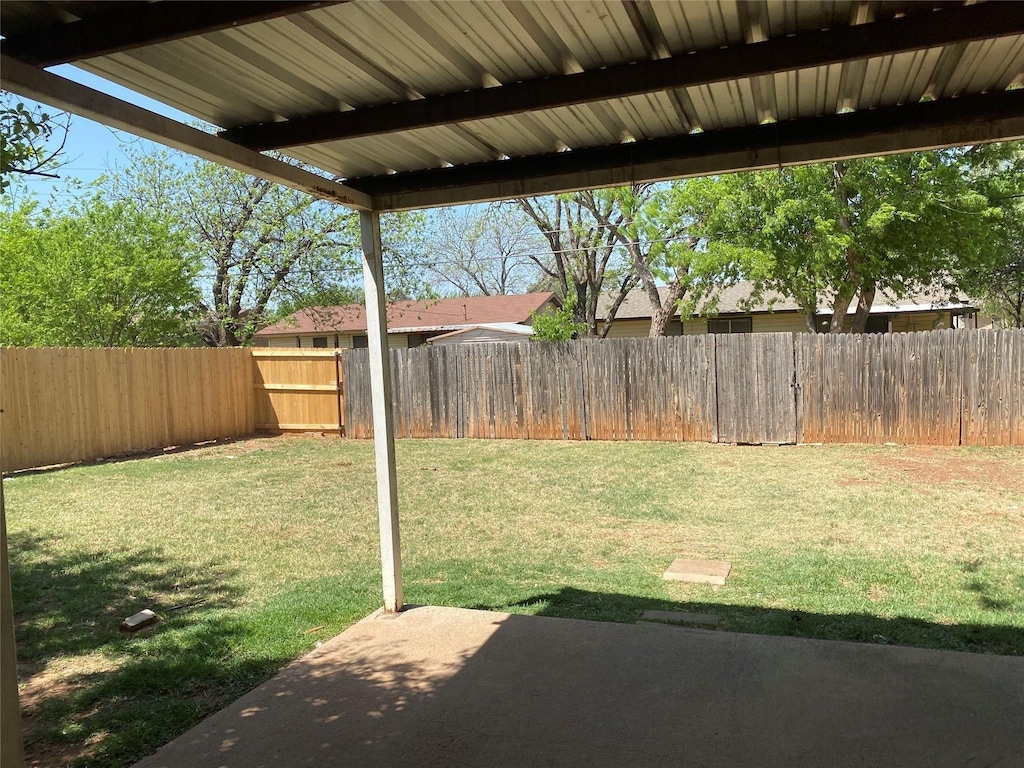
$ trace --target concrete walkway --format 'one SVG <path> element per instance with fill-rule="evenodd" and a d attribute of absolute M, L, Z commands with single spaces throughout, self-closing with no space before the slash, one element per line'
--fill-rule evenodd
<path fill-rule="evenodd" d="M 1024 766 L 1024 659 L 861 644 L 739 634 L 655 625 L 624 625 L 429 607 L 412 609 L 396 617 L 371 616 L 285 669 L 281 674 L 138 764 L 147 768 L 335 766 L 725 766 L 732 768 L 779 766 Z"/>

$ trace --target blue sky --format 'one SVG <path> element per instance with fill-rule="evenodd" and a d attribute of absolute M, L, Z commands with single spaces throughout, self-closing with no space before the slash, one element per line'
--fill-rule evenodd
<path fill-rule="evenodd" d="M 99 123 L 73 115 L 64 153 L 65 164 L 57 171 L 61 178 L 54 180 L 38 177 L 26 177 L 20 186 L 41 199 L 48 199 L 52 196 L 58 201 L 75 195 L 65 189 L 66 180 L 72 178 L 87 182 L 92 181 L 109 168 L 124 164 L 128 160 L 124 150 L 129 147 L 154 148 L 158 145 L 125 132 L 113 130 Z M 189 115 L 174 109 L 70 65 L 61 65 L 49 71 L 176 120 L 187 122 L 194 120 Z M 183 161 L 190 156 L 178 152 Z M 53 108 L 43 105 L 45 109 L 53 114 Z M 26 104 L 34 103 L 24 98 Z"/>

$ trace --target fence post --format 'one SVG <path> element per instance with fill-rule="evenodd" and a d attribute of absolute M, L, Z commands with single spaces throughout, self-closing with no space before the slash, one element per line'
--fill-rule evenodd
<path fill-rule="evenodd" d="M 344 437 L 345 433 L 344 424 L 343 401 L 343 383 L 341 361 L 342 352 L 339 350 L 335 350 L 335 377 L 337 392 L 337 404 L 338 434 L 339 438 Z"/>

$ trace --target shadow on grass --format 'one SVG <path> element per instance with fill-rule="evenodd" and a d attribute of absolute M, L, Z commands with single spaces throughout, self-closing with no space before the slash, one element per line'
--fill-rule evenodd
<path fill-rule="evenodd" d="M 30 764 L 128 764 L 167 741 L 223 703 L 266 679 L 291 657 L 268 654 L 236 654 L 250 629 L 231 609 L 241 596 L 233 571 L 199 568 L 146 547 L 130 552 L 60 551 L 44 539 L 12 534 L 9 542 L 12 585 L 27 752 Z M 148 607 L 164 618 L 156 627 L 129 636 L 118 629 L 123 618 Z"/>
<path fill-rule="evenodd" d="M 653 610 L 714 614 L 719 617 L 718 630 L 760 634 L 884 644 L 1005 655 L 1024 655 L 1024 628 L 1005 625 L 973 624 L 940 624 L 908 617 L 882 617 L 864 613 L 830 614 L 718 603 L 710 600 L 673 601 L 622 594 L 590 591 L 564 587 L 554 591 L 535 595 L 504 605 L 476 605 L 467 607 L 484 610 L 527 612 L 533 615 L 626 623 L 639 621 L 644 611 Z"/>
<path fill-rule="evenodd" d="M 99 464 L 117 464 L 162 456 L 167 456 L 186 453 L 205 448 L 228 446 L 234 444 L 248 442 L 259 439 L 274 439 L 276 436 L 261 432 L 241 436 L 215 439 L 182 445 L 146 449 L 104 457 L 17 470 L 2 473 L 4 477 L 24 477 L 54 473 L 73 467 L 92 466 Z"/>

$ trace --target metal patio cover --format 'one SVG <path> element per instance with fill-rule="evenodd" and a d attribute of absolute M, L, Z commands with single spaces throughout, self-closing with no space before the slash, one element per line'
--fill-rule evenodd
<path fill-rule="evenodd" d="M 230 156 L 237 167 L 277 166 L 256 154 L 272 148 L 322 171 L 333 183 L 306 176 L 292 184 L 361 209 L 392 210 L 466 202 L 1024 136 L 1024 7 L 1024 3 L 768 1 L 744 2 L 650 2 L 643 0 L 520 2 L 358 0 L 354 2 L 3 2 L 0 6 L 0 72 L 5 88 L 99 119 L 153 136 L 149 119 L 41 69 L 68 62 L 215 125 L 222 140 L 199 138 L 207 157 Z M 191 137 L 168 143 L 187 150 Z"/>

